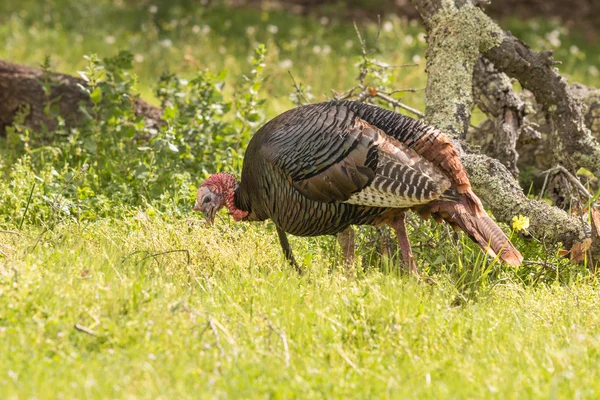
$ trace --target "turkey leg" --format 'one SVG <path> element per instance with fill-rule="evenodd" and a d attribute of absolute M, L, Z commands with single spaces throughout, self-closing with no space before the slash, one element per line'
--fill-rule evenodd
<path fill-rule="evenodd" d="M 299 274 L 302 274 L 303 272 L 299 265 L 297 263 L 293 255 L 293 253 L 288 240 L 285 232 L 281 229 L 277 227 L 277 231 L 280 243 L 285 257 L 291 265 L 293 267 L 294 267 Z"/>
<path fill-rule="evenodd" d="M 346 267 L 350 267 L 354 264 L 355 236 L 354 229 L 350 226 L 343 231 L 338 233 L 337 233 L 336 237 L 342 249 L 344 258 L 344 264 Z"/>
<path fill-rule="evenodd" d="M 408 236 L 406 230 L 406 222 L 405 224 L 406 217 L 404 213 L 399 215 L 392 218 L 389 224 L 394 230 L 401 250 L 404 263 L 410 273 L 414 275 L 418 275 L 418 271 L 417 267 L 412 251 Z"/>

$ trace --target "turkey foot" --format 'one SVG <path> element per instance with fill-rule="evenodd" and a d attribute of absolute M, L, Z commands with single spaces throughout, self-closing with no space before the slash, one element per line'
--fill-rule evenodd
<path fill-rule="evenodd" d="M 407 237 L 406 225 L 405 221 L 406 217 L 404 213 L 400 214 L 400 215 L 393 217 L 388 224 L 394 229 L 402 254 L 403 259 L 405 266 L 412 275 L 419 276 L 417 267 L 412 251 L 408 236 Z"/>
<path fill-rule="evenodd" d="M 278 237 L 285 257 L 293 268 L 296 270 L 299 275 L 303 274 L 303 270 L 297 263 L 293 255 L 293 253 L 285 232 L 281 228 L 277 228 Z"/>
<path fill-rule="evenodd" d="M 355 235 L 353 228 L 350 226 L 344 230 L 340 232 L 336 235 L 338 241 L 342 249 L 343 254 L 344 258 L 344 263 L 345 267 L 349 269 L 353 266 L 354 262 L 355 240 L 354 241 Z"/>

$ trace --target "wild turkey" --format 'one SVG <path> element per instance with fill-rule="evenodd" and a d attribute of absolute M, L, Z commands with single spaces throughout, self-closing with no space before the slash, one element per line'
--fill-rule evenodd
<path fill-rule="evenodd" d="M 347 260 L 352 259 L 354 248 L 352 225 L 389 225 L 395 230 L 404 261 L 410 271 L 416 273 L 416 266 L 405 229 L 405 212 L 411 208 L 425 218 L 432 216 L 438 221 L 444 220 L 454 227 L 462 230 L 487 253 L 515 266 L 522 262 L 522 256 L 492 219 L 488 217 L 479 199 L 473 192 L 456 150 L 447 136 L 435 128 L 403 115 L 371 105 L 349 101 L 307 105 L 287 111 L 265 124 L 252 138 L 245 153 L 241 183 L 228 173 L 215 174 L 202 183 L 198 191 L 194 210 L 202 211 L 211 224 L 218 209 L 226 207 L 236 221 L 262 221 L 270 218 L 275 223 L 284 255 L 297 268 L 285 232 L 300 236 L 337 235 Z"/>

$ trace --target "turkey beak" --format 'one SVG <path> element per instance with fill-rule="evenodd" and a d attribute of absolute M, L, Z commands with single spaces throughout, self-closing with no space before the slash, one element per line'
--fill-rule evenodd
<path fill-rule="evenodd" d="M 195 211 L 200 212 L 203 214 L 208 225 L 212 226 L 213 224 L 217 209 L 212 203 L 207 203 L 201 204 L 197 202 L 196 203 L 193 209 Z"/>
<path fill-rule="evenodd" d="M 216 215 L 217 208 L 212 205 L 213 204 L 208 204 L 206 208 L 202 211 L 205 217 L 206 221 L 209 226 L 212 226 L 214 223 L 215 213 Z"/>

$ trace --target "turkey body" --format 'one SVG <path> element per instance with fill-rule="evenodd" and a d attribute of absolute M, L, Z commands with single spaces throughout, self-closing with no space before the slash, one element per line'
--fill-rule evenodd
<path fill-rule="evenodd" d="M 287 241 L 282 236 L 283 232 L 301 236 L 312 236 L 338 234 L 352 225 L 377 225 L 391 223 L 411 208 L 426 218 L 431 215 L 463 230 L 485 250 L 492 255 L 498 254 L 510 264 L 519 264 L 522 258 L 501 230 L 486 214 L 479 200 L 473 193 L 457 152 L 447 136 L 436 129 L 406 116 L 374 106 L 350 101 L 307 105 L 289 110 L 265 124 L 252 138 L 245 154 L 241 180 L 235 195 L 235 207 L 248 212 L 246 221 L 272 220 L 277 227 L 285 253 Z"/>

